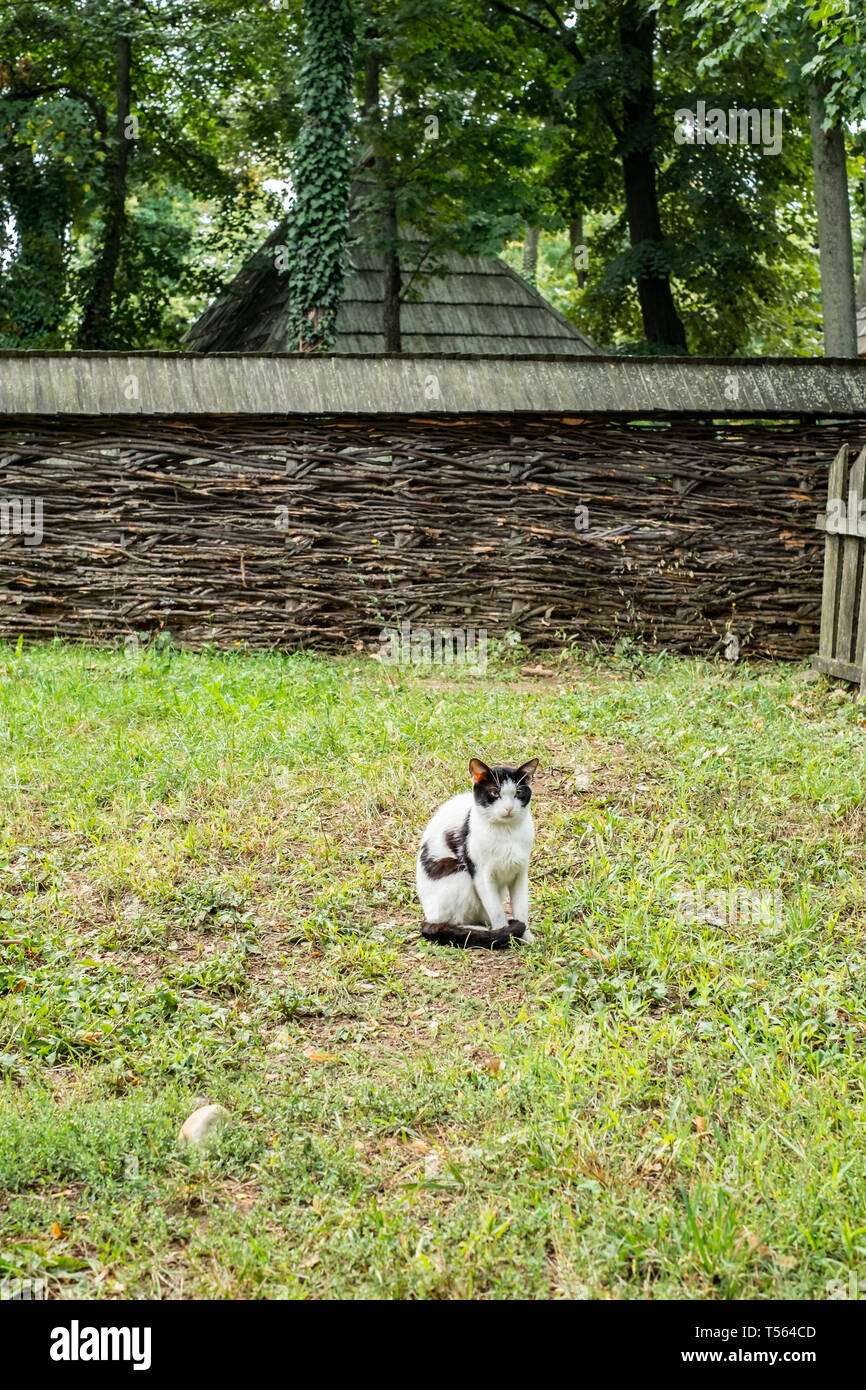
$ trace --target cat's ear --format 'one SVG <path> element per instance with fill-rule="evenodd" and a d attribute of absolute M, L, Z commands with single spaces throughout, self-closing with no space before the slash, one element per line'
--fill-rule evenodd
<path fill-rule="evenodd" d="M 531 784 L 534 773 L 537 769 L 539 760 L 535 758 L 525 763 L 518 768 L 518 772 L 522 780 Z"/>
<path fill-rule="evenodd" d="M 469 764 L 469 770 L 474 782 L 477 783 L 491 775 L 491 769 L 482 761 L 473 757 Z"/>

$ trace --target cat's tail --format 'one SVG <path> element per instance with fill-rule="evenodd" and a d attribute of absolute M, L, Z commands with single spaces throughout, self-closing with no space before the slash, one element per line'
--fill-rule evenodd
<path fill-rule="evenodd" d="M 494 929 L 440 922 L 433 923 L 424 921 L 421 928 L 421 935 L 428 940 L 461 948 L 479 947 L 493 950 L 507 947 L 513 938 L 521 939 L 526 931 L 526 924 L 510 918 L 507 927 Z"/>

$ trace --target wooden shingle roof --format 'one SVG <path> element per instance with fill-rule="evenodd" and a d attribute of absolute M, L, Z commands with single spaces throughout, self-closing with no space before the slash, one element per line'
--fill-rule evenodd
<path fill-rule="evenodd" d="M 437 355 L 448 354 L 589 356 L 598 352 L 595 344 L 500 258 L 446 254 L 438 257 L 435 268 L 443 273 L 415 280 L 400 312 L 403 352 Z M 278 226 L 220 296 L 189 329 L 184 340 L 190 350 L 200 352 L 282 352 L 288 350 L 288 276 L 275 266 L 276 249 L 285 243 L 285 224 Z M 336 353 L 383 353 L 382 323 L 383 280 L 382 259 L 349 247 L 349 268 L 337 320 Z"/>

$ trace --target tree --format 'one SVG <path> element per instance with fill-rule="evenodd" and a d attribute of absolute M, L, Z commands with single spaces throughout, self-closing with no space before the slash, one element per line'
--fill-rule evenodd
<path fill-rule="evenodd" d="M 289 221 L 289 272 L 291 315 L 290 345 L 305 353 L 332 347 L 344 275 L 344 250 L 348 211 L 350 156 L 349 140 L 353 70 L 354 22 L 350 0 L 306 0 L 305 56 L 301 82 L 304 119 L 292 163 L 295 198 Z"/>
<path fill-rule="evenodd" d="M 572 70 L 566 89 L 573 98 L 591 95 L 614 140 L 616 153 L 621 165 L 627 218 L 632 250 L 632 266 L 647 340 L 664 348 L 686 351 L 685 329 L 674 302 L 671 286 L 672 247 L 663 234 L 658 197 L 656 94 L 654 79 L 656 8 L 645 0 L 624 0 L 594 16 L 579 15 L 577 24 L 570 6 L 547 0 L 527 0 L 521 5 L 489 0 L 490 8 L 516 24 L 523 38 L 527 31 L 540 37 L 549 52 L 566 55 Z"/>
<path fill-rule="evenodd" d="M 818 0 L 809 11 L 811 57 L 803 66 L 804 75 L 812 77 L 810 91 L 816 200 L 821 258 L 822 298 L 826 354 L 857 357 L 857 292 L 852 279 L 853 255 L 844 125 L 845 116 L 861 119 L 866 112 L 866 74 L 864 70 L 864 48 L 866 44 L 866 8 L 860 0 Z"/>
<path fill-rule="evenodd" d="M 381 107 L 381 62 L 379 50 L 379 35 L 369 26 L 365 36 L 367 50 L 365 64 L 362 115 L 371 140 L 372 163 L 375 179 L 378 227 L 383 265 L 383 285 L 382 332 L 385 353 L 399 353 L 402 349 L 401 321 L 402 279 L 399 245 L 400 235 L 394 184 L 394 163 L 385 145 Z"/>
<path fill-rule="evenodd" d="M 819 244 L 825 355 L 837 357 L 857 357 L 856 294 L 853 275 L 853 251 L 844 131 L 840 123 L 827 124 L 824 103 L 828 88 L 826 83 L 810 86 L 810 108 L 815 196 Z"/>
<path fill-rule="evenodd" d="M 227 264 L 250 247 L 253 222 L 274 205 L 263 179 L 284 169 L 297 128 L 294 87 L 299 53 L 295 41 L 300 0 L 286 0 L 275 10 L 267 0 L 251 0 L 241 15 L 230 0 L 85 0 L 21 0 L 0 10 L 0 345 L 11 347 L 175 346 L 199 299 L 221 284 Z"/>
<path fill-rule="evenodd" d="M 844 121 L 846 112 L 861 118 L 866 112 L 866 74 L 863 62 L 864 38 L 864 0 L 816 0 L 803 5 L 791 0 L 694 0 L 686 14 L 699 22 L 708 53 L 701 66 L 707 72 L 728 55 L 745 55 L 767 45 L 768 30 L 785 55 L 795 79 L 788 84 L 791 100 L 808 102 L 812 142 L 813 182 L 817 214 L 825 353 L 836 356 L 857 356 L 856 305 Z"/>
<path fill-rule="evenodd" d="M 84 306 L 78 337 L 78 346 L 87 349 L 106 349 L 113 345 L 111 308 L 126 219 L 127 173 L 133 132 L 130 123 L 131 89 L 131 54 L 133 17 L 131 9 L 121 0 L 107 16 L 110 27 L 114 30 L 116 62 L 115 93 L 115 128 L 105 167 L 107 191 L 103 238 L 93 271 L 90 288 Z"/>
<path fill-rule="evenodd" d="M 626 89 L 623 95 L 623 117 L 621 131 L 614 130 L 621 151 L 627 216 L 632 247 L 636 255 L 635 274 L 646 336 L 649 341 L 686 350 L 685 330 L 674 303 L 670 280 L 671 256 L 663 235 L 659 207 L 654 71 L 655 11 L 646 9 L 638 0 L 623 0 L 619 24 L 620 43 L 625 60 Z"/>
<path fill-rule="evenodd" d="M 510 60 L 499 37 L 481 20 L 474 0 L 364 0 L 359 56 L 363 64 L 360 83 L 359 163 L 362 169 L 353 206 L 353 229 L 358 249 L 382 259 L 384 271 L 382 325 L 386 351 L 401 350 L 401 307 L 443 269 L 447 253 L 497 254 L 504 240 L 538 212 L 539 194 L 530 181 L 534 132 L 530 123 L 503 104 L 502 72 Z"/>

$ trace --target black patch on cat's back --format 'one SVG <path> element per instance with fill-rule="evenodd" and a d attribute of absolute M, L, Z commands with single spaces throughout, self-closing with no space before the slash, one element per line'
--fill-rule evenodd
<path fill-rule="evenodd" d="M 459 830 L 446 832 L 445 837 L 446 844 L 460 863 L 462 868 L 466 870 L 471 877 L 475 876 L 476 868 L 468 849 L 468 844 L 470 820 L 470 812 L 467 812 L 465 819 Z"/>
<path fill-rule="evenodd" d="M 468 872 L 471 878 L 475 876 L 476 868 L 467 847 L 470 813 L 468 812 L 461 827 L 457 831 L 450 830 L 446 832 L 444 837 L 446 845 L 454 857 L 434 858 L 428 849 L 426 843 L 421 843 L 420 860 L 425 871 L 431 879 L 437 880 L 459 872 Z"/>

